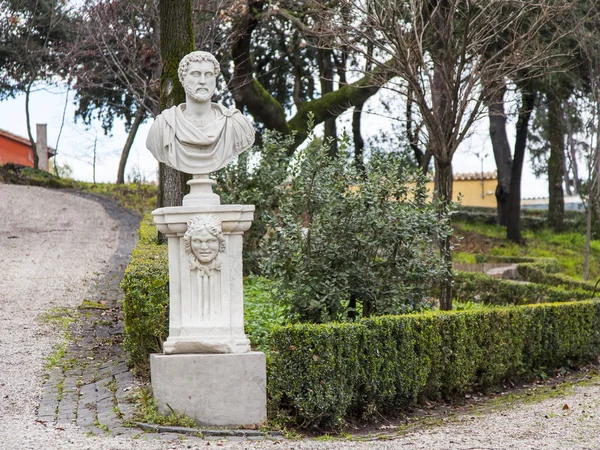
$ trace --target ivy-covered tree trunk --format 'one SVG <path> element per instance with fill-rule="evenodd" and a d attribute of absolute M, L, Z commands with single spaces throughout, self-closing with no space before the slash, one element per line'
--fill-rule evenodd
<path fill-rule="evenodd" d="M 522 242 L 520 213 L 521 209 L 521 185 L 522 171 L 526 147 L 529 122 L 534 106 L 537 93 L 524 89 L 522 95 L 522 103 L 519 112 L 516 128 L 516 135 L 513 162 L 511 170 L 510 189 L 507 204 L 507 238 L 512 241 L 521 244 Z"/>
<path fill-rule="evenodd" d="M 447 216 L 449 205 L 452 200 L 452 158 L 456 143 L 453 136 L 456 116 L 453 107 L 453 100 L 455 92 L 451 83 L 454 82 L 455 58 L 448 45 L 453 32 L 453 12 L 454 6 L 450 0 L 440 0 L 432 12 L 431 22 L 435 37 L 431 50 L 433 65 L 432 91 L 431 100 L 434 120 L 427 124 L 429 133 L 429 149 L 435 160 L 435 170 L 436 192 L 438 197 L 440 219 Z M 441 282 L 440 291 L 440 310 L 452 310 L 452 280 L 451 276 Z M 452 272 L 452 257 L 451 236 L 448 235 L 440 241 L 440 254 L 443 264 L 450 275 Z"/>
<path fill-rule="evenodd" d="M 565 161 L 563 121 L 562 104 L 560 100 L 550 88 L 547 93 L 548 111 L 548 133 L 550 148 L 550 155 L 548 161 L 548 184 L 549 194 L 548 225 L 556 232 L 560 232 L 564 230 L 564 200 L 563 181 Z"/>
<path fill-rule="evenodd" d="M 132 145 L 140 125 L 144 118 L 145 113 L 143 108 L 139 107 L 136 113 L 134 121 L 130 130 L 125 144 L 122 151 L 118 170 L 117 179 L 117 184 L 124 184 L 124 180 L 126 164 L 127 162 Z"/>
<path fill-rule="evenodd" d="M 182 57 L 194 50 L 194 43 L 191 0 L 160 0 L 159 9 L 161 34 L 160 35 L 160 48 L 162 63 L 162 71 L 160 81 L 160 111 L 164 110 L 181 103 L 185 102 L 185 95 L 183 87 L 178 78 L 178 66 Z M 160 162 L 159 167 L 159 182 L 158 207 L 175 206 L 180 206 L 186 191 L 186 182 L 190 177 Z"/>

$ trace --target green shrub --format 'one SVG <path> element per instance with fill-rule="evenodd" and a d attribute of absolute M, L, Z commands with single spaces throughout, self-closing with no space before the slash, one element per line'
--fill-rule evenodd
<path fill-rule="evenodd" d="M 334 160 L 328 156 L 328 146 L 314 141 L 298 156 L 290 186 L 286 187 L 268 245 L 268 256 L 263 264 L 264 274 L 280 282 L 283 290 L 291 293 L 292 310 L 299 320 L 316 323 L 365 316 L 405 312 L 425 308 L 433 284 L 450 276 L 442 264 L 435 242 L 451 233 L 448 218 L 440 220 L 435 205 L 428 201 L 425 181 L 422 176 L 409 173 L 396 160 L 373 156 L 364 174 L 359 173 L 342 155 Z M 343 156 L 344 145 L 340 142 L 340 151 Z"/>
<path fill-rule="evenodd" d="M 285 136 L 273 131 L 267 131 L 263 134 L 261 145 L 241 154 L 235 161 L 216 173 L 217 185 L 214 190 L 221 198 L 222 204 L 246 204 L 255 205 L 254 220 L 250 229 L 244 233 L 243 264 L 245 274 L 260 274 L 259 264 L 262 258 L 261 247 L 261 242 L 268 230 L 268 225 L 274 212 L 279 206 L 281 195 L 286 193 L 280 189 L 288 174 L 288 167 L 290 159 L 286 152 L 293 143 L 293 136 Z"/>
<path fill-rule="evenodd" d="M 251 276 L 244 279 L 244 308 L 245 330 L 251 342 L 253 350 L 260 351 L 268 351 L 268 340 L 274 327 L 278 325 L 284 325 L 290 322 L 290 316 L 289 305 L 274 288 L 269 280 L 265 278 L 256 276 Z"/>
<path fill-rule="evenodd" d="M 337 427 L 348 417 L 364 417 L 377 413 L 390 413 L 406 407 L 421 397 L 450 397 L 477 389 L 485 389 L 509 378 L 529 376 L 560 367 L 572 366 L 593 360 L 600 354 L 600 301 L 583 301 L 570 303 L 534 305 L 455 312 L 444 312 L 370 318 L 356 323 L 304 324 L 286 326 L 275 330 L 271 339 L 272 357 L 268 375 L 269 409 L 271 417 L 306 427 L 310 426 Z"/>

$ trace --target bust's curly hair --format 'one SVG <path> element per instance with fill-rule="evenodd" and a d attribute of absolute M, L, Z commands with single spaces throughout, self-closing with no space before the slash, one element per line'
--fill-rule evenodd
<path fill-rule="evenodd" d="M 195 51 L 188 54 L 181 59 L 178 69 L 178 76 L 181 83 L 183 86 L 184 81 L 183 81 L 187 73 L 189 64 L 191 62 L 204 62 L 213 63 L 215 76 L 220 72 L 220 64 L 212 54 L 208 52 L 200 51 Z"/>

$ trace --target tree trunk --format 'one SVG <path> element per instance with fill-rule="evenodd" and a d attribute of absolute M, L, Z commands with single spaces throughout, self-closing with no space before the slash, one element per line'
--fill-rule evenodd
<path fill-rule="evenodd" d="M 592 215 L 592 205 L 590 201 L 588 201 L 586 211 L 586 242 L 585 246 L 584 267 L 584 280 L 587 281 L 589 280 L 589 264 L 591 245 L 591 237 Z"/>
<path fill-rule="evenodd" d="M 489 131 L 497 169 L 498 181 L 496 192 L 498 222 L 500 226 L 507 226 L 508 206 L 508 200 L 510 189 L 511 172 L 513 163 L 511 155 L 511 150 L 506 131 L 506 115 L 504 109 L 504 96 L 506 91 L 506 87 L 503 83 L 499 88 L 494 88 L 490 94 L 490 98 L 488 107 L 489 115 Z"/>
<path fill-rule="evenodd" d="M 28 136 L 30 140 L 33 156 L 34 166 L 35 169 L 39 169 L 39 156 L 37 152 L 36 141 L 33 136 L 30 120 L 30 95 L 32 86 L 35 80 L 35 77 L 33 77 L 27 85 L 25 92 L 25 100 L 26 120 L 27 130 Z"/>
<path fill-rule="evenodd" d="M 145 115 L 144 107 L 139 107 L 136 113 L 134 121 L 130 130 L 125 144 L 121 156 L 118 171 L 117 180 L 117 184 L 124 184 L 125 169 L 129 154 L 134 140 L 140 125 L 142 122 Z"/>
<path fill-rule="evenodd" d="M 160 83 L 161 87 L 160 96 L 160 107 L 161 111 L 185 101 L 185 92 L 178 78 L 178 66 L 181 59 L 187 54 L 194 50 L 194 44 L 192 14 L 192 0 L 160 0 L 159 9 L 161 35 L 160 44 L 161 58 L 163 63 Z M 185 192 L 186 182 L 190 177 L 172 168 L 160 163 L 159 168 L 159 188 L 158 207 L 175 206 L 180 206 Z"/>
<path fill-rule="evenodd" d="M 548 212 L 548 225 L 556 232 L 560 232 L 564 230 L 564 197 L 563 186 L 564 164 L 564 135 L 562 123 L 562 105 L 559 99 L 550 88 L 547 93 L 548 109 L 548 132 L 550 148 L 550 156 L 548 160 L 549 205 Z"/>
<path fill-rule="evenodd" d="M 334 65 L 332 51 L 329 50 L 322 49 L 318 51 L 318 57 L 317 57 L 320 75 L 321 96 L 333 92 L 334 82 L 333 84 L 334 70 Z M 337 157 L 338 153 L 336 118 L 335 117 L 324 120 L 324 136 L 325 140 L 329 145 L 329 155 L 332 157 Z"/>
<path fill-rule="evenodd" d="M 572 188 L 574 188 L 567 193 L 570 195 L 579 195 L 580 193 L 579 188 L 580 182 L 577 158 L 577 145 L 575 141 L 574 134 L 574 130 L 573 130 L 569 120 L 566 120 L 567 142 L 568 153 L 570 156 L 571 167 L 573 176 L 572 181 L 573 181 Z M 565 174 L 568 173 L 566 169 Z"/>
<path fill-rule="evenodd" d="M 429 149 L 435 159 L 436 172 L 435 176 L 439 207 L 440 219 L 447 216 L 449 204 L 452 200 L 452 158 L 455 148 L 452 139 L 456 116 L 453 108 L 455 59 L 449 45 L 453 31 L 453 4 L 448 0 L 439 0 L 432 14 L 431 21 L 434 38 L 431 48 L 431 57 L 433 61 L 433 76 L 431 88 L 432 106 L 433 113 L 437 124 L 428 123 L 429 139 Z M 443 264 L 448 271 L 449 277 L 441 283 L 440 296 L 440 310 L 452 310 L 452 253 L 450 236 L 440 240 L 440 254 Z"/>
<path fill-rule="evenodd" d="M 514 156 L 511 171 L 510 189 L 507 204 L 507 239 L 520 244 L 522 243 L 520 214 L 521 206 L 521 185 L 522 171 L 526 147 L 528 127 L 529 122 L 534 106 L 537 93 L 524 89 L 522 95 L 522 104 L 520 109 L 516 126 L 516 134 Z"/>
<path fill-rule="evenodd" d="M 170 167 L 163 163 L 159 163 L 159 179 L 158 200 L 158 204 L 162 206 L 181 206 L 183 197 L 187 192 L 187 187 L 186 183 L 190 177 Z"/>
<path fill-rule="evenodd" d="M 444 162 L 435 157 L 436 178 L 438 189 L 439 213 L 441 218 L 447 217 L 449 207 L 452 197 L 452 166 L 450 161 Z M 450 279 L 442 282 L 440 288 L 440 310 L 451 310 L 453 294 L 452 289 L 452 280 Z M 440 254 L 443 264 L 450 274 L 452 270 L 452 260 L 451 237 L 450 236 L 443 238 L 440 242 Z"/>
<path fill-rule="evenodd" d="M 355 165 L 359 172 L 365 174 L 364 155 L 364 142 L 361 131 L 362 107 L 364 106 L 364 102 L 355 107 L 352 118 L 352 126 L 354 149 L 354 157 Z"/>

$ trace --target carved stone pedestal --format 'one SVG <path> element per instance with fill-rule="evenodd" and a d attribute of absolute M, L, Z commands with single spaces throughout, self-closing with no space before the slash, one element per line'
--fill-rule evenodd
<path fill-rule="evenodd" d="M 264 353 L 250 352 L 250 343 L 244 332 L 242 252 L 243 234 L 251 226 L 255 207 L 251 205 L 221 205 L 219 197 L 211 192 L 213 181 L 206 176 L 197 176 L 189 182 L 192 191 L 184 198 L 183 206 L 160 208 L 153 212 L 156 227 L 168 238 L 170 311 L 169 316 L 169 335 L 163 346 L 164 355 L 151 355 L 151 371 L 153 391 L 162 411 L 169 414 L 167 403 L 175 412 L 193 417 L 200 423 L 206 425 L 242 425 L 258 423 L 266 419 L 266 370 Z"/>
<path fill-rule="evenodd" d="M 196 420 L 200 425 L 211 426 L 235 426 L 260 424 L 266 420 L 266 356 L 258 351 L 241 354 L 223 354 L 151 355 L 151 372 L 153 392 L 161 414 L 171 415 L 171 408 Z"/>

